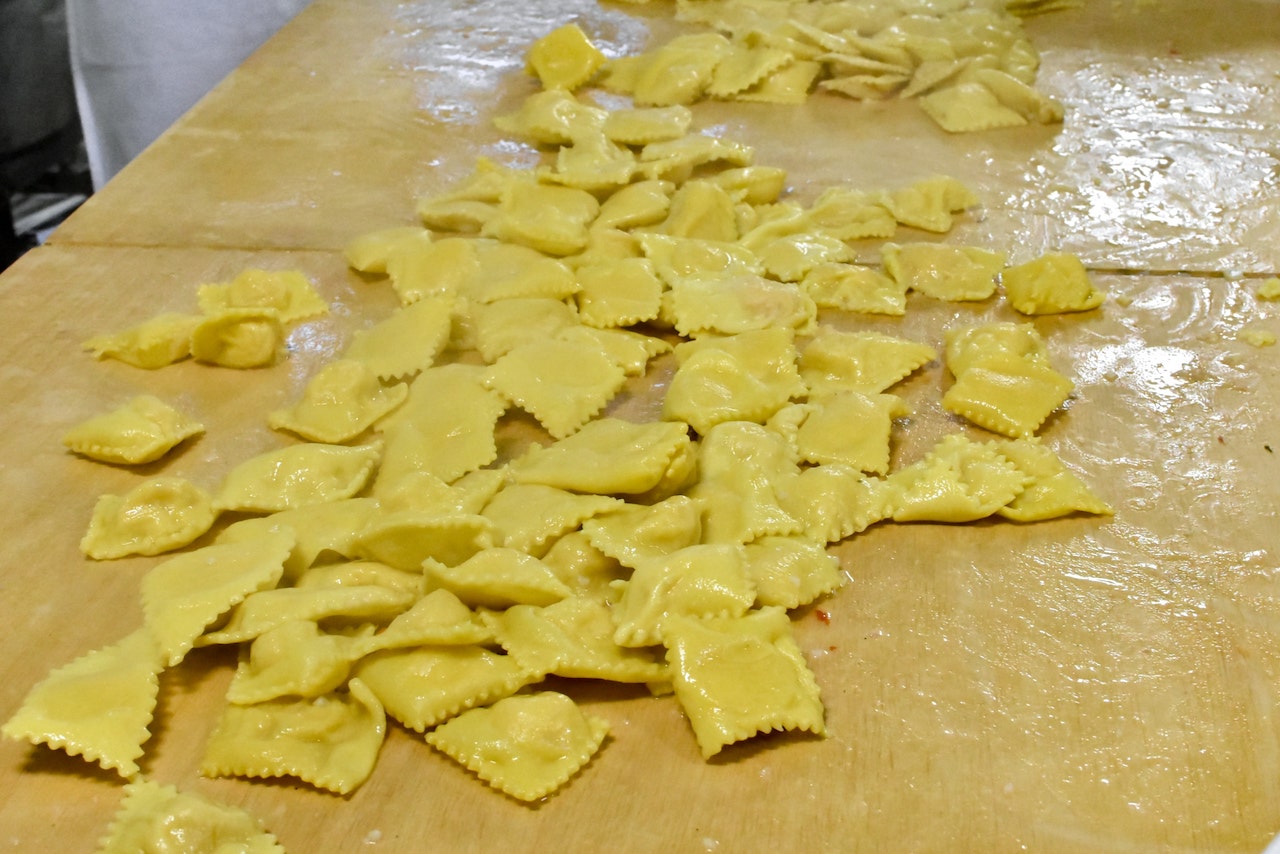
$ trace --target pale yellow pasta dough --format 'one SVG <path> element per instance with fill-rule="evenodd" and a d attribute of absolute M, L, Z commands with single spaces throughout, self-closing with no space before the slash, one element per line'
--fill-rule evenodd
<path fill-rule="evenodd" d="M 875 332 L 844 332 L 823 326 L 801 353 L 798 364 L 801 375 L 811 394 L 844 391 L 881 392 L 896 384 L 927 363 L 937 358 L 937 351 L 926 344 Z"/>
<path fill-rule="evenodd" d="M 124 787 L 124 799 L 98 849 L 98 854 L 135 854 L 139 852 L 202 851 L 223 853 L 234 851 L 240 854 L 285 854 L 285 850 L 259 821 L 244 811 L 177 788 L 138 778 Z"/>
<path fill-rule="evenodd" d="M 575 434 L 545 447 L 535 446 L 510 464 L 510 473 L 515 482 L 545 485 L 576 492 L 633 495 L 650 492 L 666 479 L 674 464 L 679 464 L 691 450 L 692 442 L 686 425 L 678 422 L 641 424 L 607 417 L 590 422 Z"/>
<path fill-rule="evenodd" d="M 793 609 L 810 603 L 842 586 L 847 578 L 841 571 L 839 559 L 825 551 L 825 542 L 802 536 L 781 537 L 767 536 L 742 546 L 745 571 L 756 589 L 756 606 L 776 606 L 788 609 Z"/>
<path fill-rule="evenodd" d="M 295 538 L 295 543 L 284 565 L 284 580 L 291 582 L 297 580 L 326 553 L 350 558 L 355 555 L 354 544 L 357 536 L 378 510 L 378 503 L 370 497 L 359 497 L 306 506 L 278 512 L 266 517 L 245 519 L 228 526 L 215 538 L 217 543 L 241 542 L 273 533 L 287 533 Z"/>
<path fill-rule="evenodd" d="M 995 293 L 997 276 L 1005 264 L 1005 254 L 973 247 L 961 247 L 930 243 L 914 243 L 905 245 L 887 244 L 882 248 L 882 262 L 887 273 L 906 288 L 933 298 L 955 301 L 974 301 L 987 299 Z"/>
<path fill-rule="evenodd" d="M 819 308 L 832 308 L 854 312 L 900 316 L 906 313 L 906 287 L 872 267 L 836 262 L 823 262 L 807 270 L 800 284 Z"/>
<path fill-rule="evenodd" d="M 80 544 L 81 550 L 90 557 L 99 560 L 119 558 L 132 554 L 155 555 L 187 545 L 209 530 L 217 515 L 211 498 L 206 492 L 185 479 L 173 477 L 157 477 L 140 483 L 122 496 L 104 495 L 97 500 L 88 528 Z"/>
<path fill-rule="evenodd" d="M 419 570 L 426 559 L 434 559 L 448 566 L 457 565 L 477 553 L 495 545 L 495 526 L 486 517 L 468 513 L 439 513 L 409 509 L 379 515 L 368 523 L 357 538 L 356 549 L 359 555 L 404 570 Z"/>
<path fill-rule="evenodd" d="M 408 387 L 402 383 L 383 385 L 367 362 L 346 358 L 333 361 L 321 368 L 309 381 L 299 402 L 288 408 L 273 411 L 268 416 L 268 425 L 275 429 L 286 430 L 314 442 L 337 444 L 354 439 L 400 405 L 408 397 Z"/>
<path fill-rule="evenodd" d="M 467 605 L 500 610 L 518 604 L 546 606 L 571 594 L 571 590 L 561 582 L 552 570 L 535 557 L 509 547 L 493 547 L 485 550 L 452 567 L 430 559 L 424 562 L 423 570 L 428 589 L 447 589 Z"/>
<path fill-rule="evenodd" d="M 802 520 L 803 534 L 815 540 L 836 543 L 890 516 L 889 493 L 882 479 L 867 477 L 856 469 L 838 464 L 827 464 L 803 469 L 790 477 L 779 479 L 773 486 L 780 507 L 793 518 Z"/>
<path fill-rule="evenodd" d="M 274 271 L 247 269 L 240 272 L 229 283 L 205 284 L 200 286 L 197 293 L 200 309 L 206 316 L 214 316 L 230 309 L 272 309 L 281 323 L 286 324 L 328 313 L 328 306 L 301 271 Z"/>
<path fill-rule="evenodd" d="M 684 495 L 677 495 L 650 505 L 629 504 L 588 520 L 582 524 L 582 529 L 593 547 L 627 567 L 635 568 L 640 561 L 657 559 L 700 542 L 702 533 L 701 517 L 703 509 L 700 503 Z"/>
<path fill-rule="evenodd" d="M 122 332 L 94 337 L 84 343 L 85 349 L 91 350 L 97 359 L 112 358 L 144 369 L 157 369 L 184 359 L 191 355 L 191 340 L 194 330 L 206 319 L 200 315 L 172 313 L 162 313 Z"/>
<path fill-rule="evenodd" d="M 344 359 L 365 362 L 378 378 L 389 380 L 412 376 L 431 366 L 449 339 L 454 305 L 453 299 L 445 297 L 424 297 L 395 312 L 371 328 L 357 332 L 344 354 Z"/>
<path fill-rule="evenodd" d="M 801 730 L 825 736 L 824 711 L 815 679 L 791 634 L 790 621 L 782 608 L 766 607 L 737 617 L 719 618 L 672 617 L 667 620 L 664 633 L 675 693 L 689 720 L 704 758 L 711 758 L 726 746 L 761 733 L 777 730 Z"/>
<path fill-rule="evenodd" d="M 554 256 L 570 255 L 585 248 L 588 242 L 587 229 L 599 211 L 599 204 L 595 197 L 584 190 L 523 182 L 515 182 L 503 193 L 496 215 L 479 229 L 482 235 L 529 247 Z"/>
<path fill-rule="evenodd" d="M 274 363 L 283 341 L 283 331 L 277 311 L 270 308 L 230 308 L 205 318 L 191 330 L 190 352 L 194 360 L 225 367 L 243 369 L 267 366 Z"/>
<path fill-rule="evenodd" d="M 1005 270 L 1001 278 L 1006 296 L 1011 306 L 1022 314 L 1035 315 L 1091 310 L 1102 304 L 1106 296 L 1095 287 L 1086 269 L 1078 257 L 1065 253 L 1049 253 L 1029 262 Z"/>
<path fill-rule="evenodd" d="M 418 596 L 418 592 L 369 585 L 284 587 L 261 590 L 250 594 L 232 610 L 225 621 L 217 629 L 205 632 L 199 639 L 197 645 L 202 646 L 239 643 L 252 640 L 287 623 L 302 620 L 316 622 L 329 621 L 385 624 L 409 608 Z"/>
<path fill-rule="evenodd" d="M 149 726 L 158 693 L 158 674 L 164 665 L 149 632 L 140 628 L 113 645 L 86 654 L 52 672 L 28 692 L 21 706 L 0 730 L 6 737 L 45 745 L 83 758 L 131 778 L 139 772 L 136 760 L 143 755 L 143 745 L 150 736 Z"/>
<path fill-rule="evenodd" d="M 464 286 L 478 274 L 480 268 L 474 239 L 454 236 L 428 242 L 419 240 L 403 244 L 390 254 L 386 263 L 386 271 L 393 287 L 403 305 L 408 305 L 426 297 L 453 297 L 462 293 Z"/>
<path fill-rule="evenodd" d="M 583 31 L 575 24 L 567 24 L 552 31 L 538 40 L 530 47 L 526 59 L 526 70 L 539 78 L 544 88 L 573 90 L 586 83 L 606 61 L 605 55 L 592 45 Z"/>
<path fill-rule="evenodd" d="M 644 647 L 663 643 L 665 622 L 673 615 L 700 617 L 742 616 L 755 601 L 757 588 L 745 569 L 745 557 L 740 545 L 726 543 L 692 545 L 663 556 L 639 560 L 630 578 L 621 584 L 622 592 L 613 610 L 613 617 L 616 627 L 613 637 L 615 644 L 626 647 Z"/>
<path fill-rule="evenodd" d="M 663 287 L 655 273 L 651 262 L 641 258 L 626 258 L 607 263 L 597 263 L 581 267 L 576 271 L 580 287 L 576 299 L 579 315 L 584 324 L 600 328 L 629 326 L 656 318 L 660 310 Z"/>
<path fill-rule="evenodd" d="M 141 599 L 146 625 L 168 666 L 178 665 L 206 628 L 253 593 L 273 588 L 283 575 L 283 564 L 294 543 L 292 532 L 280 531 L 233 543 L 215 544 L 170 558 L 151 569 L 141 580 Z"/>
<path fill-rule="evenodd" d="M 602 719 L 587 716 L 565 695 L 553 691 L 507 697 L 488 707 L 473 709 L 442 725 L 427 735 L 427 742 L 475 773 L 480 779 L 518 800 L 537 801 L 564 785 L 598 751 L 608 732 L 608 723 Z"/>
<path fill-rule="evenodd" d="M 1032 479 L 1003 456 L 991 443 L 976 443 L 958 434 L 951 434 L 939 442 L 924 459 L 890 475 L 887 480 L 891 493 L 892 519 L 900 522 L 919 521 L 968 522 L 989 516 L 1015 499 Z"/>
<path fill-rule="evenodd" d="M 537 92 L 524 99 L 516 113 L 497 116 L 493 125 L 503 132 L 526 138 L 541 145 L 570 145 L 577 138 L 593 131 L 602 131 L 611 112 L 582 102 L 565 89 L 551 88 Z"/>
<path fill-rule="evenodd" d="M 619 499 L 602 495 L 581 495 L 547 485 L 515 482 L 506 484 L 483 508 L 483 514 L 494 522 L 501 534 L 503 544 L 526 554 L 541 557 L 552 542 L 561 536 L 580 527 L 585 521 L 603 513 L 607 513 L 623 503 Z"/>
<path fill-rule="evenodd" d="M 206 776 L 236 776 L 266 778 L 290 776 L 341 795 L 356 789 L 370 774 L 385 735 L 386 726 L 384 709 L 370 690 L 356 677 L 348 682 L 348 692 L 336 692 L 312 699 L 274 700 L 250 706 L 227 705 L 208 742 L 200 770 Z"/>
<path fill-rule="evenodd" d="M 409 729 L 422 732 L 477 705 L 484 705 L 509 696 L 542 676 L 520 666 L 515 659 L 476 645 L 430 645 L 420 647 L 376 652 L 361 660 L 357 666 L 357 674 L 379 698 L 390 715 Z"/>
<path fill-rule="evenodd" d="M 316 697 L 338 689 L 347 679 L 352 661 L 357 657 L 359 651 L 352 638 L 322 633 L 313 620 L 297 619 L 282 623 L 265 631 L 253 640 L 247 657 L 242 659 L 227 690 L 227 701 L 242 705 L 263 702 L 285 696 Z"/>
<path fill-rule="evenodd" d="M 1041 521 L 1077 512 L 1111 516 L 1113 510 L 1098 497 L 1038 438 L 1002 441 L 996 446 L 1001 454 L 1032 479 L 1018 496 L 997 511 L 1002 517 L 1021 522 Z"/>
<path fill-rule="evenodd" d="M 663 418 L 687 422 L 701 435 L 722 422 L 738 420 L 763 422 L 794 397 L 805 393 L 798 369 L 792 329 L 773 327 L 717 339 L 707 338 L 678 345 L 675 352 L 680 364 L 670 383 L 663 405 Z"/>
<path fill-rule="evenodd" d="M 626 379 L 626 371 L 601 347 L 555 339 L 529 342 L 516 347 L 495 362 L 486 378 L 486 385 L 517 406 L 534 416 L 553 437 L 559 439 L 571 435 L 599 413 L 621 389 Z"/>
<path fill-rule="evenodd" d="M 349 242 L 344 249 L 344 257 L 350 267 L 355 270 L 368 273 L 387 273 L 390 258 L 410 246 L 419 245 L 428 246 L 431 242 L 430 232 L 418 226 L 397 226 L 363 234 Z"/>
<path fill-rule="evenodd" d="M 202 434 L 205 427 L 156 397 L 149 395 L 138 395 L 124 405 L 105 414 L 93 417 L 77 425 L 64 434 L 62 441 L 67 448 L 79 454 L 99 461 L 132 465 L 153 462 L 187 439 Z"/>
<path fill-rule="evenodd" d="M 668 293 L 670 317 L 680 335 L 695 337 L 708 334 L 733 335 L 754 330 L 789 327 L 802 334 L 816 325 L 817 307 L 805 291 L 795 284 L 777 281 L 748 273 L 741 273 L 728 276 L 684 277 L 671 286 Z"/>
<path fill-rule="evenodd" d="M 225 477 L 214 501 L 215 509 L 268 513 L 330 502 L 352 497 L 364 487 L 370 478 L 382 452 L 381 441 L 354 447 L 320 443 L 304 443 L 261 454 L 239 464 Z"/>

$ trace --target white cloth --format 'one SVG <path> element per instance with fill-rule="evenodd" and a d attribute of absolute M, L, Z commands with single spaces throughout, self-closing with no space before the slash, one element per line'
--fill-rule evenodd
<path fill-rule="evenodd" d="M 96 189 L 103 185 L 310 1 L 306 0 L 67 0 L 67 19 L 73 75 L 92 179 Z"/>

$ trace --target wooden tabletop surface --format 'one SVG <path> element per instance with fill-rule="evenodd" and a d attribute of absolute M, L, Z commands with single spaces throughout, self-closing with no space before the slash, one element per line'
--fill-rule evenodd
<path fill-rule="evenodd" d="M 236 659 L 228 650 L 200 650 L 162 677 L 160 702 L 142 766 L 146 777 L 246 808 L 292 851 L 955 851 L 1260 852 L 1280 829 L 1280 427 L 1280 351 L 1241 340 L 1245 327 L 1280 333 L 1280 304 L 1257 299 L 1257 284 L 1280 271 L 1279 3 L 1228 0 L 1205 22 L 1202 2 L 1092 3 L 1027 20 L 1025 28 L 1043 57 L 1039 85 L 1066 106 L 1065 123 L 959 136 L 942 133 L 909 101 L 863 104 L 821 93 L 800 107 L 709 102 L 694 106 L 695 126 L 753 145 L 757 162 L 787 168 L 789 193 L 810 200 L 825 186 L 896 187 L 939 172 L 964 180 L 983 200 L 945 239 L 1007 252 L 1013 263 L 1058 250 L 1078 253 L 1111 297 L 1101 310 L 1035 321 L 1076 392 L 1040 435 L 1116 512 L 1033 524 L 880 524 L 833 547 L 850 580 L 838 593 L 793 615 L 796 637 L 822 689 L 829 734 L 758 737 L 705 762 L 676 703 L 625 686 L 556 683 L 613 728 L 603 751 L 563 791 L 532 807 L 493 792 L 410 732 L 393 726 L 370 780 L 346 798 L 291 783 L 202 778 L 197 769 Z M 346 269 L 340 249 L 359 233 L 415 221 L 414 202 L 468 175 L 478 156 L 531 167 L 539 153 L 492 127 L 538 85 L 522 71 L 526 46 L 558 25 L 574 20 L 613 57 L 679 32 L 670 4 L 423 2 L 317 0 L 0 280 L 1 487 L 8 511 L 0 519 L 0 719 L 49 671 L 140 626 L 139 580 L 161 557 L 91 562 L 77 548 L 96 499 L 164 471 L 212 489 L 235 463 L 281 443 L 263 415 L 296 399 L 309 376 L 397 303 L 393 292 Z M 333 309 L 292 331 L 287 358 L 271 368 L 241 372 L 186 362 L 152 372 L 91 359 L 80 343 L 164 311 L 195 311 L 197 285 L 227 280 L 246 267 L 303 270 Z M 123 780 L 73 756 L 4 739 L 0 744 L 0 846 L 17 851 L 92 851 L 118 806 Z M 133 470 L 67 454 L 59 439 L 70 426 L 142 392 L 176 403 L 209 429 L 172 458 Z M 949 323 L 1013 317 L 1002 303 L 956 304 L 914 299 L 905 318 L 823 317 L 842 329 L 874 329 L 939 344 Z M 910 461 L 959 424 L 937 404 L 946 369 L 934 363 L 900 388 L 916 411 L 895 438 L 895 463 Z"/>

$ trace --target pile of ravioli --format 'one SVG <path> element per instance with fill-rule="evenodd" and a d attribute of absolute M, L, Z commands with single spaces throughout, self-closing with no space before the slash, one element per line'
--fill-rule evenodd
<path fill-rule="evenodd" d="M 1018 18 L 1079 4 L 1079 0 L 931 0 L 927 2 L 795 2 L 791 0 L 676 0 L 676 20 L 707 26 L 706 31 L 680 35 L 650 50 L 601 64 L 601 87 L 631 97 L 637 105 L 657 106 L 692 103 L 704 99 L 790 104 L 803 103 L 815 89 L 861 100 L 876 100 L 894 97 L 913 99 L 940 128 L 956 134 L 1037 123 L 1054 124 L 1064 119 L 1060 103 L 1035 88 L 1039 59 Z"/>
<path fill-rule="evenodd" d="M 942 355 L 928 344 L 878 333 L 839 331 L 819 322 L 819 309 L 901 316 L 910 291 L 925 300 L 1005 300 L 1023 316 L 1091 310 L 1104 300 L 1077 258 L 1054 253 L 1011 268 L 999 252 L 926 240 L 882 244 L 880 266 L 856 264 L 850 240 L 896 238 L 900 226 L 943 235 L 977 197 L 946 176 L 889 189 L 831 187 L 807 204 L 787 197 L 783 170 L 756 164 L 749 146 L 691 130 L 692 112 L 680 105 L 606 109 L 578 91 L 605 59 L 572 24 L 535 43 L 527 66 L 543 86 L 497 126 L 545 150 L 544 166 L 520 171 L 480 159 L 472 176 L 418 206 L 422 224 L 363 235 L 347 248 L 350 267 L 399 295 L 401 308 L 355 336 L 343 354 L 315 374 L 295 404 L 265 415 L 282 447 L 239 463 L 213 491 L 164 475 L 98 502 L 81 548 L 94 559 L 176 551 L 211 533 L 222 514 L 237 515 L 204 545 L 168 556 L 141 579 L 144 626 L 50 674 L 3 727 L 4 735 L 64 750 L 136 779 L 162 674 L 198 647 L 233 644 L 243 651 L 200 770 L 210 776 L 293 777 L 334 793 L 352 792 L 371 774 L 390 718 L 510 797 L 535 803 L 568 782 L 605 743 L 609 726 L 560 690 L 579 678 L 630 683 L 682 708 L 703 757 L 769 731 L 826 732 L 819 687 L 792 635 L 790 613 L 838 590 L 845 576 L 826 547 L 882 522 L 1005 520 L 1024 522 L 1110 510 L 1035 434 L 1073 390 L 1031 322 L 1000 322 L 947 330 Z M 165 315 L 87 343 L 95 354 L 154 369 L 187 357 L 235 368 L 277 359 L 286 328 L 327 309 L 305 275 L 254 270 L 200 291 L 201 314 Z M 204 428 L 156 397 L 142 396 L 67 433 L 72 451 L 115 464 L 151 463 Z M 941 356 L 953 378 L 941 405 L 991 436 L 979 442 L 958 428 L 916 463 L 891 469 L 893 426 L 910 411 L 892 387 Z M 663 393 L 659 417 L 641 423 L 612 413 L 619 396 L 639 387 Z M 506 460 L 497 439 L 512 421 L 532 419 L 541 438 Z M 131 788 L 138 803 L 163 802 L 174 792 Z"/>

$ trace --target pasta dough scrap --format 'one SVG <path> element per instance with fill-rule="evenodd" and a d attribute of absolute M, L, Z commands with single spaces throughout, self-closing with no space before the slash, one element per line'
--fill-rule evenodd
<path fill-rule="evenodd" d="M 1037 438 L 1001 441 L 997 446 L 1001 454 L 1031 479 L 1022 492 L 1009 503 L 997 511 L 1002 517 L 1021 522 L 1040 521 L 1078 512 L 1099 515 L 1112 515 L 1112 509 L 1092 492 L 1079 477 L 1069 470 L 1057 456 Z"/>
<path fill-rule="evenodd" d="M 142 756 L 159 689 L 158 674 L 164 665 L 149 632 L 139 628 L 115 644 L 86 654 L 52 672 L 29 691 L 21 706 L 0 730 L 5 737 L 41 744 L 78 756 L 129 778 L 140 772 L 136 760 Z"/>
<path fill-rule="evenodd" d="M 154 370 L 188 358 L 191 354 L 191 340 L 194 330 L 206 319 L 200 315 L 173 313 L 163 313 L 121 332 L 93 337 L 84 343 L 84 348 L 92 351 L 96 359 L 112 358 L 140 368 Z"/>
<path fill-rule="evenodd" d="M 276 310 L 268 308 L 231 308 L 205 318 L 192 329 L 190 337 L 190 354 L 197 361 L 230 368 L 243 369 L 267 366 L 274 363 L 283 341 L 283 330 Z"/>
<path fill-rule="evenodd" d="M 601 348 L 557 339 L 530 342 L 515 348 L 495 362 L 486 378 L 486 385 L 536 418 L 555 439 L 562 439 L 577 431 L 604 408 L 621 389 L 627 377 L 624 368 Z"/>
<path fill-rule="evenodd" d="M 168 666 L 174 666 L 182 660 L 205 629 L 251 594 L 273 588 L 282 576 L 284 562 L 294 543 L 292 532 L 280 531 L 239 542 L 212 545 L 168 559 L 151 569 L 143 578 L 140 585 L 145 623 Z"/>
<path fill-rule="evenodd" d="M 199 771 L 208 777 L 235 776 L 265 778 L 292 776 L 318 787 L 344 795 L 354 790 L 369 776 L 386 733 L 385 712 L 375 696 L 359 678 L 349 680 L 347 693 L 336 692 L 312 699 L 274 700 L 249 706 L 227 705 L 208 743 Z"/>
<path fill-rule="evenodd" d="M 922 521 L 967 522 L 990 516 L 1015 499 L 1032 479 L 1007 460 L 992 444 L 972 442 L 959 434 L 951 434 L 939 442 L 922 460 L 890 475 L 886 480 L 891 493 L 892 518 L 899 522 Z"/>
<path fill-rule="evenodd" d="M 608 733 L 608 723 L 602 719 L 585 715 L 568 696 L 554 692 L 541 692 L 505 698 L 488 707 L 473 709 L 440 726 L 426 736 L 427 742 L 470 770 L 486 783 L 518 800 L 529 802 L 538 801 L 562 786 L 587 763 L 600 747 Z"/>
<path fill-rule="evenodd" d="M 510 464 L 510 474 L 516 483 L 541 484 L 575 492 L 634 495 L 650 492 L 672 476 L 672 471 L 688 473 L 687 462 L 693 446 L 687 426 L 678 422 L 640 424 L 607 417 L 590 422 L 575 434 L 545 447 L 535 446 Z"/>
<path fill-rule="evenodd" d="M 352 440 L 397 408 L 408 397 L 408 386 L 402 383 L 383 386 L 374 370 L 366 362 L 346 358 L 333 361 L 322 367 L 308 383 L 300 401 L 291 407 L 273 411 L 268 416 L 268 423 L 273 429 L 286 430 L 314 442 L 336 444 Z"/>
<path fill-rule="evenodd" d="M 420 732 L 476 706 L 482 706 L 512 695 L 521 688 L 540 679 L 541 675 L 522 668 L 514 658 L 474 645 L 434 645 L 376 652 L 358 662 L 356 673 L 379 698 L 391 716 L 409 729 Z"/>
<path fill-rule="evenodd" d="M 294 445 L 255 456 L 239 464 L 226 475 L 214 502 L 215 509 L 270 513 L 351 498 L 367 484 L 381 456 L 382 442 L 374 442 L 366 445 L 350 447 L 335 444 L 309 443 Z"/>
<path fill-rule="evenodd" d="M 215 316 L 231 309 L 268 309 L 274 311 L 280 322 L 286 324 L 328 313 L 328 306 L 304 274 L 298 270 L 278 271 L 247 269 L 240 272 L 229 283 L 205 284 L 198 287 L 197 298 L 201 311 L 208 316 Z"/>
<path fill-rule="evenodd" d="M 704 759 L 712 757 L 728 745 L 774 730 L 801 730 L 825 737 L 824 711 L 816 682 L 791 634 L 790 621 L 782 608 L 767 607 L 736 617 L 708 618 L 673 616 L 667 620 L 664 634 L 676 697 L 688 717 Z"/>
<path fill-rule="evenodd" d="M 414 376 L 432 365 L 449 340 L 454 306 L 453 298 L 425 296 L 411 304 L 403 307 L 370 329 L 357 332 L 344 354 L 344 358 L 365 363 L 378 378 L 385 380 L 399 379 Z"/>
<path fill-rule="evenodd" d="M 71 451 L 99 461 L 132 465 L 153 462 L 187 439 L 204 433 L 205 427 L 153 395 L 140 395 L 108 413 L 92 417 L 70 429 L 63 437 L 62 442 Z"/>
<path fill-rule="evenodd" d="M 187 545 L 208 531 L 217 517 L 212 500 L 206 492 L 185 479 L 173 477 L 158 477 L 140 483 L 123 496 L 103 495 L 97 501 L 86 533 L 80 543 L 81 551 L 95 560 L 116 559 L 130 554 L 155 555 Z"/>
<path fill-rule="evenodd" d="M 124 797 L 97 854 L 133 854 L 137 852 L 186 851 L 235 851 L 244 854 L 285 854 L 285 850 L 258 820 L 243 810 L 140 777 L 124 787 Z"/>
<path fill-rule="evenodd" d="M 545 607 L 518 605 L 501 612 L 485 612 L 485 617 L 503 648 L 527 670 L 570 678 L 585 678 L 627 683 L 656 682 L 667 679 L 667 669 L 654 650 L 624 648 L 613 642 L 614 624 L 611 608 L 602 602 L 579 596 L 571 596 Z"/>
<path fill-rule="evenodd" d="M 792 329 L 773 327 L 715 339 L 707 338 L 679 344 L 675 351 L 679 365 L 672 379 L 663 404 L 663 417 L 669 420 L 685 421 L 703 436 L 717 424 L 737 420 L 763 422 L 794 397 L 802 395 L 805 391 L 796 363 Z"/>
<path fill-rule="evenodd" d="M 1006 269 L 1001 276 L 1006 298 L 1015 310 L 1026 315 L 1037 315 L 1084 311 L 1098 307 L 1105 299 L 1105 294 L 1096 288 L 1079 257 L 1065 253 L 1050 253 L 1027 263 Z"/>
<path fill-rule="evenodd" d="M 909 289 L 933 298 L 954 301 L 984 301 L 995 293 L 997 276 L 1005 264 L 1005 254 L 973 247 L 956 247 L 943 244 L 914 243 L 905 245 L 887 244 L 881 249 L 884 269 L 893 279 Z"/>

